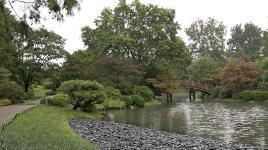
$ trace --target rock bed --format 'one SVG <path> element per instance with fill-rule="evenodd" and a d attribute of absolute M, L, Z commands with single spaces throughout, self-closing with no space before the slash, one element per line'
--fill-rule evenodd
<path fill-rule="evenodd" d="M 252 146 L 240 144 L 235 144 L 229 145 L 223 142 L 215 140 L 206 139 L 202 138 L 192 137 L 159 131 L 152 129 L 137 127 L 132 125 L 122 124 L 104 121 L 100 121 L 89 119 L 74 119 L 69 122 L 70 126 L 74 129 L 74 131 L 82 137 L 88 139 L 93 143 L 99 146 L 100 149 L 107 150 L 150 150 L 148 149 L 157 150 L 171 150 L 175 149 L 182 150 L 212 150 L 216 149 L 225 150 L 238 150 L 242 149 L 244 150 L 261 149 Z"/>

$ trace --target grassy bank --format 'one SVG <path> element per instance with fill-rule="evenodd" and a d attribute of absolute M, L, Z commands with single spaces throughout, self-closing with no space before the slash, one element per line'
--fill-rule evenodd
<path fill-rule="evenodd" d="M 146 102 L 145 102 L 144 106 L 150 106 L 161 105 L 162 103 L 158 100 L 152 100 L 154 101 Z"/>
<path fill-rule="evenodd" d="M 8 150 L 62 150 L 85 150 L 98 149 L 88 141 L 81 138 L 72 131 L 68 124 L 67 120 L 74 118 L 97 118 L 101 117 L 100 114 L 91 114 L 73 111 L 69 109 L 58 108 L 45 106 L 39 106 L 28 111 L 23 114 L 18 116 L 15 120 L 6 127 L 2 134 L 4 140 L 4 144 Z"/>

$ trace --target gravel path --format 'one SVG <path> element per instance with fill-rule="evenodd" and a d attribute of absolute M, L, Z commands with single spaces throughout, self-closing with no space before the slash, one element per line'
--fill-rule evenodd
<path fill-rule="evenodd" d="M 28 101 L 24 103 L 20 104 L 11 105 L 7 106 L 4 106 L 0 107 L 0 127 L 4 124 L 8 122 L 10 120 L 18 113 L 20 113 L 26 110 L 28 110 L 28 109 L 38 105 L 41 102 L 38 100 L 34 100 L 36 101 Z"/>
<path fill-rule="evenodd" d="M 100 121 L 88 119 L 77 119 L 69 121 L 69 123 L 76 133 L 85 138 L 90 140 L 104 150 L 113 150 L 117 149 L 124 150 L 151 150 L 149 149 L 158 150 L 192 150 L 213 150 L 217 149 L 222 150 L 238 150 L 242 149 L 247 150 L 256 149 L 260 149 L 252 146 L 239 144 L 229 145 L 223 142 L 219 141 L 201 138 L 193 137 L 164 132 L 146 128 L 137 127 L 132 125 L 122 124 L 104 121 Z"/>

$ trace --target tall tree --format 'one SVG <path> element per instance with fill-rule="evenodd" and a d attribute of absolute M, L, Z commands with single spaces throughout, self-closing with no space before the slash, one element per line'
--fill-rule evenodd
<path fill-rule="evenodd" d="M 18 34 L 16 39 L 17 45 L 17 50 L 18 56 L 16 61 L 17 65 L 17 72 L 20 76 L 20 77 L 24 84 L 25 92 L 28 92 L 28 89 L 31 84 L 41 79 L 47 69 L 52 65 L 52 66 L 57 63 L 57 59 L 62 58 L 66 55 L 66 51 L 64 49 L 64 39 L 60 36 L 53 32 L 42 29 L 29 31 L 27 35 Z"/>
<path fill-rule="evenodd" d="M 228 41 L 227 43 L 229 47 L 228 52 L 229 57 L 241 57 L 246 60 L 254 61 L 259 58 L 260 58 L 263 52 L 262 51 L 263 46 L 262 29 L 256 25 L 252 23 L 246 23 L 243 28 L 241 24 L 239 24 L 234 26 L 231 30 L 231 37 Z"/>
<path fill-rule="evenodd" d="M 179 28 L 179 24 L 174 21 L 175 15 L 175 10 L 169 9 L 160 8 L 154 5 L 145 5 L 141 3 L 137 0 L 133 1 L 131 4 L 127 4 L 125 0 L 120 0 L 118 5 L 114 9 L 110 9 L 106 8 L 101 14 L 101 16 L 97 19 L 95 21 L 97 27 L 93 29 L 87 26 L 82 29 L 82 36 L 84 43 L 88 48 L 90 50 L 96 50 L 98 55 L 108 55 L 117 56 L 123 58 L 127 57 L 132 59 L 136 61 L 140 64 L 145 66 L 151 63 L 156 57 L 160 56 L 161 50 L 166 46 L 165 48 L 172 46 L 178 48 L 176 45 L 182 40 L 178 40 L 176 35 Z M 176 56 L 170 55 L 171 59 L 175 58 L 183 60 L 183 58 L 186 54 L 186 50 L 181 47 L 177 50 L 170 48 L 170 51 L 175 50 Z"/>
<path fill-rule="evenodd" d="M 48 12 L 52 17 L 53 19 L 57 19 L 58 21 L 63 20 L 65 14 L 66 15 L 73 15 L 73 10 L 76 8 L 80 9 L 80 5 L 79 0 L 5 0 L 11 7 L 12 10 L 21 21 L 26 21 L 27 18 L 35 22 L 39 22 L 41 18 L 44 14 L 42 14 L 42 11 L 47 10 L 48 10 Z M 24 7 L 21 7 L 23 11 L 22 15 L 18 13 L 19 11 L 15 9 L 14 5 L 21 5 Z"/>
<path fill-rule="evenodd" d="M 218 62 L 224 62 L 225 60 L 225 51 L 224 53 L 225 45 L 224 43 L 225 41 L 224 37 L 226 33 L 226 28 L 223 24 L 222 22 L 218 22 L 216 19 L 212 18 L 208 18 L 208 20 L 204 21 L 200 19 L 192 23 L 189 28 L 186 29 L 186 33 L 189 37 L 190 43 L 188 47 L 191 52 L 193 56 L 208 56 L 214 59 Z"/>

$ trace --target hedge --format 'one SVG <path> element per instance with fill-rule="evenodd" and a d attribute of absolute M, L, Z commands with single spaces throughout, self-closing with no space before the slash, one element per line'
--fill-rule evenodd
<path fill-rule="evenodd" d="M 235 94 L 233 94 L 232 98 L 235 99 L 239 99 L 247 101 L 253 100 L 260 101 L 264 101 L 268 100 L 268 91 L 264 91 L 250 90 L 246 90 Z"/>

